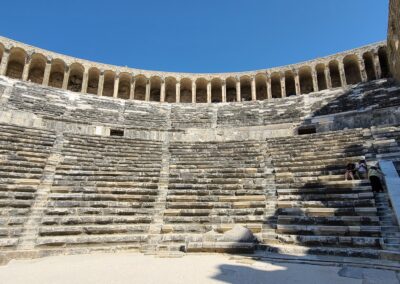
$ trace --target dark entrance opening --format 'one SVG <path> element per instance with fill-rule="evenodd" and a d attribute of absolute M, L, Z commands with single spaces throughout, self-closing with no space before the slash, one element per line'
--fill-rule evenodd
<path fill-rule="evenodd" d="M 123 137 L 124 135 L 124 130 L 110 129 L 110 136 L 118 136 Z"/>
<path fill-rule="evenodd" d="M 298 135 L 305 135 L 312 134 L 316 133 L 316 127 L 312 125 L 308 126 L 303 126 L 298 128 Z"/>

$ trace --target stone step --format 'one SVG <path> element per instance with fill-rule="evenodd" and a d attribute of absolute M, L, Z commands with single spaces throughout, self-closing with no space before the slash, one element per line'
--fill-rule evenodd
<path fill-rule="evenodd" d="M 319 194 L 323 195 L 328 194 L 370 194 L 372 190 L 370 186 L 356 186 L 352 187 L 324 187 L 296 188 L 278 188 L 277 191 L 279 195 L 279 196 L 288 195 L 292 195 L 315 194 Z"/>
<path fill-rule="evenodd" d="M 374 225 L 379 226 L 380 222 L 379 218 L 375 216 L 333 216 L 323 217 L 301 216 L 297 216 L 293 215 L 289 216 L 285 215 L 279 215 L 277 221 L 279 225 L 288 225 L 292 224 L 301 225 L 317 225 L 340 226 L 357 226 Z"/>
<path fill-rule="evenodd" d="M 83 246 L 81 245 L 103 244 L 114 244 L 138 244 L 138 248 L 140 247 L 139 244 L 146 242 L 148 238 L 146 234 L 129 234 L 125 235 L 115 234 L 110 235 L 104 235 L 82 236 L 62 236 L 42 237 L 37 239 L 36 244 L 38 246 L 53 246 L 51 247 L 60 246 L 72 246 L 76 245 Z"/>
<path fill-rule="evenodd" d="M 374 199 L 363 199 L 361 200 L 355 200 L 333 201 L 281 201 L 277 200 L 277 208 L 343 208 L 366 207 L 375 207 Z"/>
<path fill-rule="evenodd" d="M 276 230 L 278 234 L 295 234 L 299 236 L 303 235 L 340 236 L 381 236 L 381 226 L 371 226 L 367 225 L 359 226 L 344 226 L 322 225 L 294 225 L 280 224 L 278 219 L 277 230 Z"/>
<path fill-rule="evenodd" d="M 377 212 L 376 208 L 372 207 L 365 207 L 333 208 L 326 208 L 322 207 L 318 208 L 293 208 L 287 207 L 289 208 L 280 208 L 278 212 L 283 215 L 309 216 L 327 216 L 325 217 L 332 216 L 376 216 Z"/>
<path fill-rule="evenodd" d="M 382 239 L 378 237 L 366 237 L 344 236 L 330 236 L 308 235 L 284 235 L 280 234 L 276 237 L 278 241 L 285 244 L 292 244 L 308 246 L 340 247 L 355 248 L 359 247 L 374 248 L 381 248 Z"/>
<path fill-rule="evenodd" d="M 113 224 L 109 225 L 84 225 L 78 226 L 74 225 L 62 226 L 58 225 L 46 226 L 41 226 L 39 230 L 39 236 L 53 236 L 84 235 L 88 235 L 92 236 L 99 235 L 129 234 L 147 233 L 149 226 L 148 224 Z"/>
<path fill-rule="evenodd" d="M 366 192 L 364 193 L 358 193 L 336 194 L 328 194 L 330 193 L 324 194 L 325 193 L 319 194 L 301 194 L 291 195 L 287 194 L 278 196 L 278 201 L 319 201 L 338 200 L 342 201 L 353 200 L 369 199 L 373 198 L 373 192 Z"/>

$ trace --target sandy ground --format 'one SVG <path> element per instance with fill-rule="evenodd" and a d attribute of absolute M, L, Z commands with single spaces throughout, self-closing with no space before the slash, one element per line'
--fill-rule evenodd
<path fill-rule="evenodd" d="M 226 255 L 190 255 L 180 258 L 160 258 L 138 254 L 119 253 L 117 254 L 99 254 L 49 257 L 40 259 L 11 261 L 8 265 L 0 267 L 0 283 L 4 284 L 13 283 L 29 284 L 62 283 L 94 283 L 98 284 L 107 283 L 155 283 L 159 284 L 178 283 L 236 283 L 240 284 L 253 283 L 322 283 L 326 284 L 333 283 L 358 283 L 363 284 L 382 283 L 386 284 L 399 283 L 395 272 L 389 271 L 366 269 L 351 267 L 335 267 L 299 264 L 262 262 L 245 259 L 235 260 Z"/>

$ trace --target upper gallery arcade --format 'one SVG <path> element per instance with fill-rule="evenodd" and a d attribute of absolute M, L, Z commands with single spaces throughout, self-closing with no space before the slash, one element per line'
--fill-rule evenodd
<path fill-rule="evenodd" d="M 0 75 L 32 82 L 43 85 L 77 92 L 124 99 L 174 103 L 210 103 L 264 100 L 268 99 L 281 98 L 350 85 L 390 76 L 386 42 L 381 42 L 329 56 L 297 64 L 262 70 L 232 73 L 210 74 L 176 73 L 169 72 L 147 71 L 92 62 L 71 57 L 44 50 L 2 37 L 0 37 Z"/>

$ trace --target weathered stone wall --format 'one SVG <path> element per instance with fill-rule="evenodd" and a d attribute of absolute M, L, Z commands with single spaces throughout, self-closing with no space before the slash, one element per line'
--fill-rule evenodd
<path fill-rule="evenodd" d="M 388 35 L 388 49 L 389 61 L 392 73 L 395 78 L 400 81 L 400 0 L 390 0 L 389 20 Z"/>
<path fill-rule="evenodd" d="M 263 140 L 272 137 L 290 136 L 295 134 L 298 127 L 314 124 L 319 132 L 361 127 L 369 127 L 375 125 L 400 124 L 398 109 L 400 105 L 400 87 L 392 80 L 383 79 L 361 84 L 357 86 L 332 90 L 327 90 L 311 94 L 267 101 L 194 105 L 190 104 L 164 104 L 99 97 L 94 95 L 80 95 L 72 92 L 43 87 L 35 84 L 0 77 L 0 121 L 6 123 L 86 134 L 109 135 L 111 129 L 125 130 L 125 137 L 163 140 L 168 134 L 172 140 L 183 141 L 198 141 Z"/>

